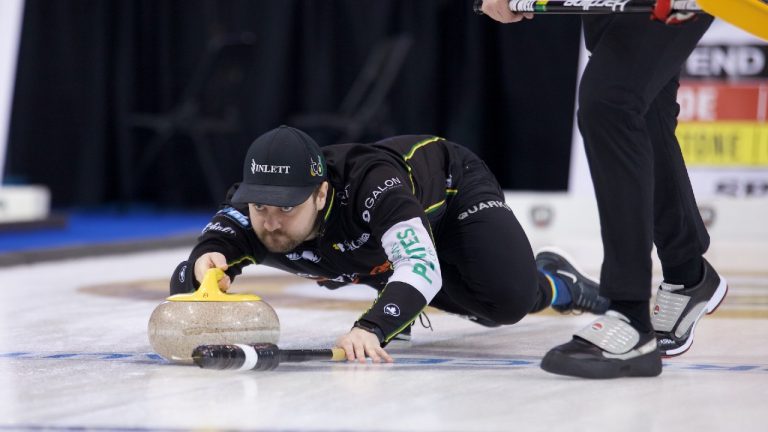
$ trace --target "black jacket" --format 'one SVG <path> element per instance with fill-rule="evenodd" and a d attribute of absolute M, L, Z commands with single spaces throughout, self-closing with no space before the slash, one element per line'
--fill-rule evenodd
<path fill-rule="evenodd" d="M 462 164 L 468 151 L 441 138 L 429 136 L 399 136 L 370 144 L 342 144 L 323 147 L 331 187 L 325 208 L 320 212 L 320 235 L 286 254 L 269 253 L 251 228 L 247 206 L 234 206 L 228 202 L 237 185 L 230 189 L 227 201 L 204 229 L 188 260 L 191 268 L 197 258 L 207 252 L 219 252 L 225 255 L 229 264 L 228 275 L 233 279 L 249 264 L 263 264 L 316 280 L 319 284 L 332 289 L 350 283 L 368 284 L 380 291 L 379 297 L 359 320 L 366 328 L 373 327 L 384 344 L 411 323 L 438 292 L 442 282 L 433 234 L 440 229 L 446 209 L 461 182 Z M 188 277 L 186 291 L 195 289 L 194 277 Z"/>

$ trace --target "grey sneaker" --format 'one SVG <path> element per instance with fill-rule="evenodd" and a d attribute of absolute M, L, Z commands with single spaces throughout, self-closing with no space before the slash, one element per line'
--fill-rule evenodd
<path fill-rule="evenodd" d="M 662 369 L 661 356 L 653 332 L 641 334 L 629 324 L 629 320 L 622 314 L 609 310 L 590 325 L 576 333 L 571 341 L 550 350 L 542 359 L 541 368 L 549 373 L 587 378 L 599 379 L 625 377 L 649 377 L 658 376 Z"/>
<path fill-rule="evenodd" d="M 682 354 L 689 349 L 693 341 L 695 327 L 704 314 L 712 314 L 722 302 L 726 295 L 728 288 L 727 281 L 719 275 L 708 262 L 704 259 L 704 274 L 701 282 L 693 287 L 686 288 L 681 285 L 662 283 L 657 292 L 651 318 L 662 355 L 670 357 Z"/>
<path fill-rule="evenodd" d="M 562 251 L 556 248 L 543 248 L 536 255 L 535 260 L 538 270 L 551 278 L 556 278 L 564 284 L 571 296 L 571 302 L 565 305 L 552 305 L 552 308 L 561 313 L 576 311 L 580 312 L 584 311 L 596 314 L 604 314 L 610 306 L 610 301 L 599 295 L 599 285 L 597 281 L 587 276 L 574 265 L 572 260 Z"/>

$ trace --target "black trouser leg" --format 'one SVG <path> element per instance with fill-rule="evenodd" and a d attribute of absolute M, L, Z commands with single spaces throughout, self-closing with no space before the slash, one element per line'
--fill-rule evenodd
<path fill-rule="evenodd" d="M 655 237 L 662 243 L 665 256 L 682 256 L 690 252 L 690 243 L 700 243 L 701 236 L 697 229 L 683 232 L 669 243 L 668 224 L 672 218 L 660 209 L 684 206 L 686 210 L 691 206 L 681 204 L 674 193 L 663 193 L 655 198 L 655 183 L 659 177 L 687 178 L 684 165 L 666 160 L 659 163 L 661 149 L 677 144 L 674 135 L 669 136 L 670 125 L 674 124 L 677 107 L 671 95 L 659 96 L 663 89 L 670 90 L 683 63 L 711 22 L 711 17 L 702 14 L 697 21 L 678 26 L 671 26 L 649 21 L 647 16 L 621 15 L 583 17 L 587 47 L 592 53 L 580 83 L 578 123 L 583 136 L 598 204 L 604 250 L 604 259 L 601 275 L 601 294 L 614 300 L 645 301 L 650 297 L 651 271 L 650 251 Z M 665 126 L 651 133 L 645 117 L 654 105 L 654 116 L 664 116 L 662 122 Z M 684 219 L 690 220 L 695 216 L 685 213 Z M 677 249 L 682 243 L 689 251 Z M 659 142 L 659 133 L 665 137 Z M 654 228 L 654 218 L 659 224 Z"/>
<path fill-rule="evenodd" d="M 654 241 L 663 269 L 674 268 L 694 259 L 699 265 L 695 272 L 701 269 L 701 257 L 706 251 L 709 245 L 709 237 L 698 209 L 679 144 L 674 133 L 679 107 L 676 101 L 677 90 L 680 85 L 675 77 L 661 90 L 651 105 L 645 117 L 650 139 L 653 146 L 654 182 Z"/>
<path fill-rule="evenodd" d="M 500 324 L 511 324 L 517 322 L 527 314 L 547 307 L 551 301 L 551 289 L 547 281 L 541 279 L 536 268 L 532 251 L 528 238 L 511 210 L 503 204 L 503 194 L 469 194 L 479 199 L 472 204 L 457 206 L 459 212 L 449 212 L 442 235 L 438 237 L 437 247 L 444 285 L 430 305 L 449 312 L 476 316 Z"/>

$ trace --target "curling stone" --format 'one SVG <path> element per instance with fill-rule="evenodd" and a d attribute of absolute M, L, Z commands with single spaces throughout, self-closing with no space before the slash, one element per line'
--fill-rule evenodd
<path fill-rule="evenodd" d="M 166 301 L 157 306 L 151 315 L 148 326 L 148 335 L 151 346 L 162 357 L 172 362 L 192 364 L 192 351 L 200 345 L 221 344 L 235 344 L 278 343 L 280 329 L 278 317 L 273 308 L 256 295 L 244 294 L 226 294 L 219 289 L 218 282 L 225 274 L 220 268 L 208 269 L 198 290 L 190 294 L 179 294 L 168 297 Z"/>

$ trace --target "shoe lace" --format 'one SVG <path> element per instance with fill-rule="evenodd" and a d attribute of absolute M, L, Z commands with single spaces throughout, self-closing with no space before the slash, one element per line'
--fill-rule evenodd
<path fill-rule="evenodd" d="M 431 322 L 428 316 L 425 312 L 421 312 L 419 315 L 419 321 L 423 328 L 426 328 L 430 330 L 430 331 L 434 331 L 433 326 L 432 328 Z M 426 323 L 425 325 L 425 321 L 426 319 Z"/>

